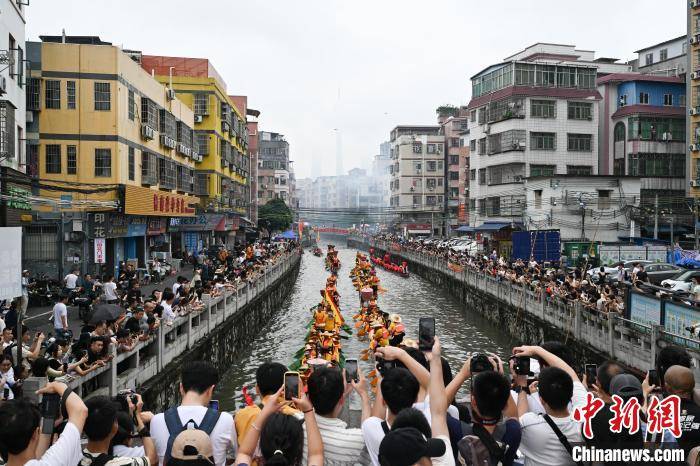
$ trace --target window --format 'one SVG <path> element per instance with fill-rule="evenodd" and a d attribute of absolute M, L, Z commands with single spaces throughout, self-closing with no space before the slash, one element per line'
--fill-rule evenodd
<path fill-rule="evenodd" d="M 50 144 L 45 146 L 45 170 L 47 174 L 60 174 L 62 162 L 61 161 L 61 146 L 56 144 Z"/>
<path fill-rule="evenodd" d="M 135 180 L 135 150 L 133 147 L 129 147 L 128 150 L 128 178 L 131 182 Z"/>
<path fill-rule="evenodd" d="M 542 133 L 532 132 L 530 134 L 531 150 L 556 150 L 556 133 Z"/>
<path fill-rule="evenodd" d="M 209 98 L 208 94 L 202 93 L 196 93 L 194 99 L 194 111 L 195 115 L 209 115 Z"/>
<path fill-rule="evenodd" d="M 663 177 L 685 177 L 685 154 L 667 154 L 647 153 L 629 154 L 629 175 L 634 176 Z"/>
<path fill-rule="evenodd" d="M 438 171 L 442 171 L 444 167 L 444 162 L 443 160 L 439 160 L 438 162 L 437 160 L 437 169 Z"/>
<path fill-rule="evenodd" d="M 437 167 L 436 161 L 427 161 L 426 164 L 426 170 L 429 172 L 435 172 L 436 170 L 436 165 Z"/>
<path fill-rule="evenodd" d="M 479 169 L 478 172 L 479 178 L 478 183 L 479 185 L 483 185 L 486 184 L 486 169 Z"/>
<path fill-rule="evenodd" d="M 155 130 L 158 128 L 158 109 L 153 101 L 146 97 L 141 97 L 141 124 L 147 125 L 151 128 Z"/>
<path fill-rule="evenodd" d="M 567 151 L 584 152 L 592 152 L 592 135 L 588 134 L 576 134 L 569 133 L 567 136 Z"/>
<path fill-rule="evenodd" d="M 525 146 L 526 134 L 525 130 L 509 130 L 501 133 L 493 134 L 488 136 L 488 149 L 487 153 L 490 155 L 510 151 L 525 151 Z"/>
<path fill-rule="evenodd" d="M 476 145 L 477 141 L 474 139 L 475 140 L 470 140 L 469 147 L 471 152 L 476 151 Z"/>
<path fill-rule="evenodd" d="M 614 140 L 615 142 L 624 141 L 625 139 L 626 132 L 624 123 L 620 122 L 618 123 L 617 123 L 614 129 Z"/>
<path fill-rule="evenodd" d="M 602 210 L 606 210 L 610 209 L 611 190 L 598 190 L 598 209 Z"/>
<path fill-rule="evenodd" d="M 111 101 L 110 82 L 94 82 L 94 97 L 95 103 L 94 107 L 96 111 L 107 111 L 111 110 Z"/>
<path fill-rule="evenodd" d="M 434 190 L 436 187 L 436 179 L 434 178 L 427 178 L 426 181 L 426 188 L 429 190 Z"/>
<path fill-rule="evenodd" d="M 16 110 L 12 103 L 8 101 L 0 101 L 0 156 L 8 158 L 15 158 L 15 110 Z M 19 142 L 24 143 L 24 141 Z"/>
<path fill-rule="evenodd" d="M 41 79 L 37 78 L 29 78 L 28 81 L 27 91 L 26 92 L 27 110 L 40 110 L 40 99 Z"/>
<path fill-rule="evenodd" d="M 451 171 L 449 173 L 449 178 L 451 181 L 455 181 L 459 180 L 459 172 Z"/>
<path fill-rule="evenodd" d="M 421 154 L 422 152 L 422 143 L 420 142 L 413 142 L 412 149 L 414 154 Z"/>
<path fill-rule="evenodd" d="M 625 173 L 625 162 L 624 158 L 620 158 L 622 159 L 615 159 L 613 165 L 613 175 L 618 176 L 623 176 Z"/>
<path fill-rule="evenodd" d="M 649 94 L 644 92 L 640 92 L 639 97 L 639 104 L 649 104 Z"/>
<path fill-rule="evenodd" d="M 531 100 L 531 117 L 538 118 L 556 118 L 556 101 L 546 100 Z"/>
<path fill-rule="evenodd" d="M 664 94 L 664 106 L 673 106 L 673 95 L 671 94 Z"/>
<path fill-rule="evenodd" d="M 645 65 L 647 66 L 653 64 L 653 53 L 647 53 L 645 56 Z"/>
<path fill-rule="evenodd" d="M 67 145 L 67 174 L 72 175 L 77 174 L 77 146 L 73 145 Z"/>
<path fill-rule="evenodd" d="M 554 176 L 556 172 L 556 165 L 530 165 L 530 177 L 547 176 Z"/>
<path fill-rule="evenodd" d="M 477 112 L 476 110 L 471 110 L 470 113 L 470 121 L 472 122 L 476 122 Z"/>
<path fill-rule="evenodd" d="M 95 149 L 95 177 L 111 177 L 111 149 L 99 149 Z"/>
<path fill-rule="evenodd" d="M 426 204 L 429 205 L 436 205 L 436 196 L 428 195 L 430 196 L 426 196 Z"/>
<path fill-rule="evenodd" d="M 17 43 L 13 36 L 10 33 L 8 41 L 8 46 L 10 54 L 9 67 L 9 75 L 11 79 L 15 79 L 17 74 L 16 69 L 16 62 L 13 55 L 17 47 Z"/>
<path fill-rule="evenodd" d="M 478 149 L 478 154 L 481 155 L 485 154 L 486 152 L 486 137 L 479 139 L 478 144 L 479 144 Z"/>
<path fill-rule="evenodd" d="M 457 155 L 449 155 L 448 160 L 449 164 L 452 165 L 458 165 L 459 163 L 459 156 Z"/>
<path fill-rule="evenodd" d="M 685 107 L 686 105 L 686 96 L 685 94 L 681 94 L 680 96 L 679 94 L 679 106 L 681 107 Z"/>
<path fill-rule="evenodd" d="M 539 190 L 534 190 L 534 195 L 535 203 L 534 207 L 537 209 L 541 209 L 542 207 L 542 191 L 541 189 Z"/>
<path fill-rule="evenodd" d="M 568 119 L 573 120 L 592 120 L 592 103 L 576 102 L 568 102 Z"/>
<path fill-rule="evenodd" d="M 76 109 L 76 81 L 66 81 L 67 101 L 67 109 Z"/>
<path fill-rule="evenodd" d="M 201 155 L 205 155 L 209 154 L 209 136 L 206 132 L 195 131 L 196 137 L 196 142 L 197 152 Z"/>
<path fill-rule="evenodd" d="M 421 205 L 421 196 L 419 195 L 413 195 L 413 204 L 416 205 Z"/>
<path fill-rule="evenodd" d="M 429 154 L 433 154 L 437 153 L 436 144 L 427 144 L 427 148 L 426 152 Z"/>
<path fill-rule="evenodd" d="M 592 175 L 592 167 L 588 166 L 581 166 L 567 165 L 567 174 L 575 176 L 588 176 Z"/>
<path fill-rule="evenodd" d="M 45 108 L 50 109 L 60 109 L 60 86 L 61 82 L 58 80 L 47 80 L 45 83 Z"/>
<path fill-rule="evenodd" d="M 472 181 L 476 180 L 476 169 L 471 169 L 470 172 L 470 180 Z"/>
<path fill-rule="evenodd" d="M 129 120 L 134 121 L 135 117 L 135 95 L 133 90 L 129 90 L 128 93 L 128 116 Z"/>
<path fill-rule="evenodd" d="M 681 118 L 655 117 L 630 117 L 628 120 L 628 139 L 633 140 L 639 139 L 650 140 L 681 141 L 685 141 L 686 137 L 685 130 L 685 120 Z"/>
<path fill-rule="evenodd" d="M 659 57 L 660 61 L 662 61 L 667 60 L 668 56 L 668 49 L 664 48 L 665 49 L 661 49 L 659 53 Z"/>
<path fill-rule="evenodd" d="M 176 164 L 174 161 L 163 158 L 158 158 L 159 175 L 159 179 L 160 187 L 166 189 L 176 189 Z"/>

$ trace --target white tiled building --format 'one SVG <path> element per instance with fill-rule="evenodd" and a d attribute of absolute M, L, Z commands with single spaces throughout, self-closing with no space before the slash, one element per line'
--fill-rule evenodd
<path fill-rule="evenodd" d="M 629 70 L 629 65 L 618 64 L 612 59 L 595 59 L 593 52 L 576 50 L 574 46 L 550 44 L 536 44 L 472 76 L 472 99 L 467 107 L 469 112 L 469 135 L 464 138 L 470 149 L 470 198 L 469 209 L 470 225 L 477 227 L 487 221 L 499 221 L 514 224 L 528 223 L 525 217 L 526 196 L 523 181 L 528 177 L 562 174 L 583 176 L 596 174 L 598 161 L 597 133 L 598 129 L 598 112 L 596 102 L 602 98 L 596 89 L 596 77 L 601 74 Z"/>
<path fill-rule="evenodd" d="M 25 172 L 26 114 L 26 102 L 25 91 L 26 87 L 25 40 L 25 11 L 28 0 L 0 0 L 0 58 L 2 62 L 0 66 L 0 119 L 0 164 Z"/>

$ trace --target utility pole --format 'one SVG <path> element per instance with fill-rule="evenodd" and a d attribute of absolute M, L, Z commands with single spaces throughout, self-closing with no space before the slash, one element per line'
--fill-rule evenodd
<path fill-rule="evenodd" d="M 654 239 L 658 239 L 658 194 L 655 194 L 655 204 L 654 225 Z"/>
<path fill-rule="evenodd" d="M 581 239 L 585 239 L 586 238 L 585 233 L 585 208 L 586 206 L 581 193 L 578 198 L 581 209 Z"/>
<path fill-rule="evenodd" d="M 671 248 L 675 247 L 674 246 L 674 220 L 673 215 L 670 215 L 670 238 Z"/>
<path fill-rule="evenodd" d="M 698 213 L 697 198 L 694 198 L 694 204 L 693 208 L 694 216 L 694 247 L 696 251 L 699 249 L 698 226 Z"/>

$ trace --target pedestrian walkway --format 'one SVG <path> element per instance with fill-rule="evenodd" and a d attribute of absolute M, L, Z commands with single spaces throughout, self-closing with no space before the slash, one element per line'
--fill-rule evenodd
<path fill-rule="evenodd" d="M 48 335 L 54 333 L 52 306 L 45 306 L 41 307 L 29 307 L 23 323 L 29 327 L 32 332 L 41 331 Z M 143 296 L 150 296 L 156 290 L 162 290 L 172 287 L 178 275 L 191 278 L 193 274 L 193 266 L 190 264 L 183 264 L 181 270 L 174 275 L 169 276 L 159 283 L 152 283 L 141 287 Z M 84 323 L 78 318 L 78 306 L 68 306 L 68 313 L 69 327 L 75 337 L 80 334 L 80 330 Z"/>

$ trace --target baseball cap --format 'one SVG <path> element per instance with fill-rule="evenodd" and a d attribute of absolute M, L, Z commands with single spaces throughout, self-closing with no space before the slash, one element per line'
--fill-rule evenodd
<path fill-rule="evenodd" d="M 634 375 L 628 374 L 619 374 L 612 378 L 610 385 L 610 395 L 617 395 L 623 398 L 630 398 L 636 396 L 641 396 L 643 393 L 641 383 Z"/>
<path fill-rule="evenodd" d="M 214 464 L 213 459 L 213 449 L 211 441 L 207 433 L 198 429 L 186 429 L 179 434 L 175 439 L 172 446 L 171 454 L 171 458 L 175 460 L 180 460 L 180 462 L 189 461 L 201 463 L 209 463 Z"/>
<path fill-rule="evenodd" d="M 381 465 L 388 466 L 410 466 L 416 463 L 423 457 L 439 457 L 444 455 L 446 451 L 446 446 L 444 441 L 440 439 L 428 439 L 417 429 L 413 427 L 406 427 L 392 430 L 385 435 L 380 445 L 378 458 Z"/>

